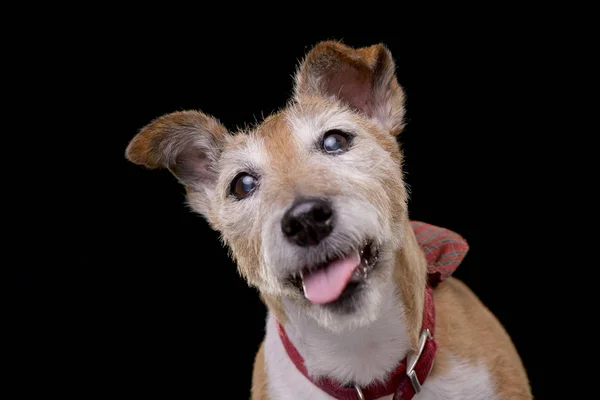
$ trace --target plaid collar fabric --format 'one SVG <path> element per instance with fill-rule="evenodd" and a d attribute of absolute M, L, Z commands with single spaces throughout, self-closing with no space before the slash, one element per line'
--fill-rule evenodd
<path fill-rule="evenodd" d="M 425 256 L 427 263 L 429 282 L 425 291 L 425 302 L 422 331 L 428 335 L 422 335 L 423 345 L 415 364 L 413 376 L 408 376 L 407 365 L 408 359 L 401 360 L 397 368 L 388 379 L 387 383 L 383 385 L 376 385 L 360 390 L 343 387 L 329 379 L 313 380 L 305 367 L 303 358 L 288 337 L 282 325 L 278 324 L 279 335 L 288 355 L 302 374 L 313 383 L 334 398 L 344 400 L 370 400 L 393 394 L 393 400 L 407 400 L 412 399 L 426 379 L 431 369 L 437 348 L 437 344 L 433 338 L 435 323 L 435 309 L 432 296 L 432 289 L 452 274 L 464 258 L 469 248 L 467 243 L 461 236 L 456 233 L 444 228 L 418 221 L 411 221 L 411 225 L 415 234 L 417 241 Z"/>
<path fill-rule="evenodd" d="M 424 253 L 426 258 L 430 285 L 434 287 L 442 281 L 448 278 L 458 267 L 466 255 L 469 249 L 468 244 L 465 239 L 458 234 L 450 230 L 433 225 L 418 221 L 411 221 L 411 225 L 415 234 L 418 244 Z"/>

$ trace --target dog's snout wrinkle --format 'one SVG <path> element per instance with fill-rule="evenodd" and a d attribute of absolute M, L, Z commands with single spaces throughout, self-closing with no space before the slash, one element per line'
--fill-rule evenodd
<path fill-rule="evenodd" d="M 317 245 L 333 231 L 333 209 L 330 202 L 324 199 L 311 197 L 313 198 L 301 198 L 295 201 L 283 216 L 281 223 L 282 230 L 286 238 L 291 242 L 302 247 Z"/>

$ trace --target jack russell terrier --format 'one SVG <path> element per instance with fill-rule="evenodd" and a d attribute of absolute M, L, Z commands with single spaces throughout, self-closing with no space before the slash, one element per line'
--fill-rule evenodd
<path fill-rule="evenodd" d="M 408 219 L 407 194 L 402 171 L 403 157 L 397 139 L 404 126 L 404 93 L 397 80 L 391 52 L 382 44 L 356 49 L 334 41 L 324 41 L 311 48 L 295 74 L 294 94 L 286 107 L 253 128 L 233 135 L 216 119 L 199 111 L 180 111 L 161 116 L 144 127 L 127 146 L 126 156 L 131 162 L 151 168 L 167 168 L 186 187 L 188 205 L 220 233 L 248 284 L 257 288 L 268 309 L 265 338 L 257 352 L 252 379 L 251 398 L 256 400 L 303 399 L 461 399 L 532 399 L 530 385 L 519 354 L 499 321 L 463 283 L 450 276 L 469 248 L 463 238 L 449 230 Z"/>

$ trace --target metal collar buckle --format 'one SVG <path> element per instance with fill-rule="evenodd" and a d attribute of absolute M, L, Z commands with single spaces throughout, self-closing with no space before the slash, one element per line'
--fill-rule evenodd
<path fill-rule="evenodd" d="M 418 347 L 418 351 L 410 353 L 407 358 L 407 366 L 406 373 L 409 378 L 414 389 L 416 394 L 421 391 L 421 385 L 416 374 L 415 368 L 424 350 L 427 339 L 434 340 L 429 329 L 425 327 L 421 332 L 419 339 Z M 355 384 L 355 389 L 357 393 L 359 400 L 365 400 L 364 394 L 359 386 Z M 433 362 L 430 369 L 429 373 L 433 366 Z"/>
<path fill-rule="evenodd" d="M 365 400 L 364 394 L 363 393 L 361 389 L 358 385 L 355 385 L 355 389 L 357 393 L 359 400 Z"/>
<path fill-rule="evenodd" d="M 415 391 L 415 393 L 419 393 L 421 390 L 421 385 L 414 369 L 422 354 L 427 340 L 428 339 L 432 340 L 433 338 L 429 329 L 426 328 L 421 331 L 421 333 L 419 338 L 418 349 L 417 353 L 413 352 L 408 356 L 407 361 L 407 368 L 406 373 L 410 380 Z"/>

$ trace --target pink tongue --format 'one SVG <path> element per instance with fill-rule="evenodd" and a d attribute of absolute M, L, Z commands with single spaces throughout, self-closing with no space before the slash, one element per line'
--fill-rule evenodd
<path fill-rule="evenodd" d="M 334 261 L 325 267 L 304 276 L 304 292 L 307 299 L 316 304 L 324 304 L 329 303 L 337 299 L 341 294 L 347 285 L 355 269 L 360 263 L 360 258 L 357 252 L 353 252 L 352 254 L 343 259 L 339 259 Z"/>

